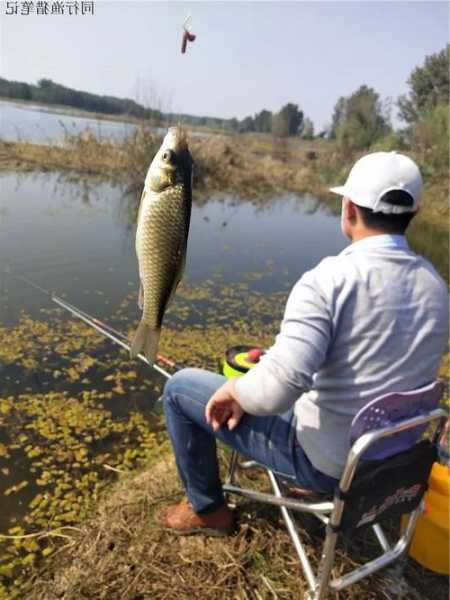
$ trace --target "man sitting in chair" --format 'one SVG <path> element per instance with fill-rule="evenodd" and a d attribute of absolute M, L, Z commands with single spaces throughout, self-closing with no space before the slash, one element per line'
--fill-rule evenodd
<path fill-rule="evenodd" d="M 183 369 L 169 380 L 164 390 L 164 408 L 179 475 L 187 495 L 187 500 L 158 512 L 156 518 L 163 526 L 179 534 L 200 532 L 218 535 L 231 532 L 234 516 L 224 501 L 216 450 L 216 438 L 294 483 L 304 495 L 332 493 L 340 477 L 349 448 L 349 432 L 352 419 L 363 406 L 384 393 L 417 389 L 435 379 L 448 337 L 448 288 L 430 263 L 410 249 L 403 233 L 417 212 L 422 191 L 422 178 L 417 165 L 408 157 L 395 152 L 376 152 L 363 157 L 355 163 L 344 186 L 330 189 L 342 197 L 341 229 L 352 243 L 337 256 L 325 258 L 313 269 L 304 274 L 290 293 L 280 331 L 274 344 L 258 364 L 241 378 L 225 380 L 221 375 L 198 369 Z"/>

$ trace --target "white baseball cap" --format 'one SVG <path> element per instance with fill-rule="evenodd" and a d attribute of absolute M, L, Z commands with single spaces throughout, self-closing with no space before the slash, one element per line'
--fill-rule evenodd
<path fill-rule="evenodd" d="M 330 188 L 330 191 L 349 198 L 357 205 L 372 209 L 375 212 L 380 212 L 388 214 L 397 214 L 417 211 L 422 193 L 423 182 L 420 171 L 415 162 L 405 155 L 393 152 L 377 152 L 366 155 L 357 161 L 351 169 L 346 182 L 343 186 Z M 405 191 L 412 197 L 412 203 L 401 204 L 393 204 L 386 195 L 389 191 Z"/>

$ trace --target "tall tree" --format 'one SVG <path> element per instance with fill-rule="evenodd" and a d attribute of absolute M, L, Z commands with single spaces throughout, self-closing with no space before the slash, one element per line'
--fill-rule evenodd
<path fill-rule="evenodd" d="M 423 66 L 417 67 L 413 70 L 408 80 L 410 90 L 407 95 L 400 96 L 398 101 L 399 111 L 399 115 L 407 124 L 414 124 L 427 114 L 432 112 L 435 107 L 440 104 L 444 104 L 448 105 L 449 99 L 449 55 L 450 45 L 447 45 L 444 49 L 439 52 L 426 57 Z"/>
<path fill-rule="evenodd" d="M 339 148 L 344 152 L 349 152 L 356 150 L 367 148 L 379 138 L 390 130 L 388 120 L 383 112 L 383 107 L 380 101 L 379 96 L 372 88 L 363 85 L 346 99 L 339 99 L 335 109 L 335 114 L 337 117 L 337 124 L 335 134 Z"/>
<path fill-rule="evenodd" d="M 271 131 L 274 136 L 278 138 L 284 138 L 289 136 L 289 126 L 287 120 L 282 117 L 280 113 L 272 114 L 271 127 Z"/>
<path fill-rule="evenodd" d="M 238 129 L 240 133 L 244 133 L 251 132 L 255 131 L 255 126 L 253 118 L 251 116 L 247 116 L 241 121 L 239 125 L 239 129 Z"/>
<path fill-rule="evenodd" d="M 297 104 L 288 103 L 281 108 L 281 109 L 272 119 L 272 133 L 276 136 L 281 137 L 285 137 L 299 134 L 302 131 L 304 114 L 299 108 Z"/>
<path fill-rule="evenodd" d="M 229 122 L 229 128 L 233 131 L 237 131 L 239 126 L 239 122 L 237 118 L 236 117 L 232 117 L 234 118 L 229 119 L 228 124 Z"/>
<path fill-rule="evenodd" d="M 334 139 L 336 138 L 337 134 L 338 127 L 342 124 L 345 116 L 345 112 L 346 100 L 344 97 L 340 97 L 337 102 L 335 106 L 332 118 L 330 137 Z"/>
<path fill-rule="evenodd" d="M 259 132 L 265 133 L 269 133 L 271 130 L 272 113 L 269 111 L 264 109 L 257 113 L 254 118 L 254 122 L 255 130 Z"/>

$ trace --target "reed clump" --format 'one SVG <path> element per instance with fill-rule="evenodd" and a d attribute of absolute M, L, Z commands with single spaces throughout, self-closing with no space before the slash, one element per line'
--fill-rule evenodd
<path fill-rule="evenodd" d="M 262 135 L 225 135 L 211 134 L 200 137 L 193 134 L 190 138 L 190 147 L 194 160 L 194 187 L 197 195 L 216 193 L 232 194 L 248 198 L 268 196 L 283 191 L 312 194 L 329 199 L 328 186 L 344 181 L 352 165 L 363 153 L 359 151 L 343 156 L 333 141 L 315 140 L 311 142 L 297 139 L 285 139 Z M 132 134 L 121 142 L 106 138 L 100 139 L 89 129 L 75 135 L 66 133 L 62 144 L 52 145 L 0 141 L 0 171 L 63 171 L 73 178 L 90 177 L 128 185 L 131 190 L 141 190 L 149 166 L 163 138 L 147 125 L 139 125 Z M 448 210 L 446 199 L 447 179 L 442 169 L 429 172 L 427 156 L 418 148 L 403 149 L 418 162 L 427 177 L 426 182 L 438 192 L 438 197 L 433 196 L 432 204 L 441 216 Z M 364 152 L 399 147 L 391 139 L 386 139 Z"/>
<path fill-rule="evenodd" d="M 0 170 L 25 172 L 36 171 L 62 171 L 74 178 L 88 177 L 126 184 L 132 190 L 141 190 L 150 163 L 161 143 L 161 137 L 145 126 L 140 126 L 127 138 L 121 142 L 97 138 L 89 129 L 78 135 L 66 135 L 62 144 L 46 146 L 24 142 L 0 142 Z M 251 198 L 270 195 L 282 191 L 303 191 L 303 164 L 290 164 L 275 154 L 261 154 L 258 150 L 258 143 L 243 136 L 229 136 L 211 135 L 203 137 L 191 137 L 190 146 L 195 165 L 194 180 L 196 193 L 200 196 L 218 192 L 243 196 Z"/>

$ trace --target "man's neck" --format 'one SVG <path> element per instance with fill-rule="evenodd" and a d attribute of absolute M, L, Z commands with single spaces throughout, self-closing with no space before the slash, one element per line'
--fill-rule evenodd
<path fill-rule="evenodd" d="M 357 230 L 350 235 L 351 242 L 354 243 L 366 238 L 376 236 L 383 235 L 387 235 L 386 231 L 371 229 L 365 229 L 361 230 Z"/>

